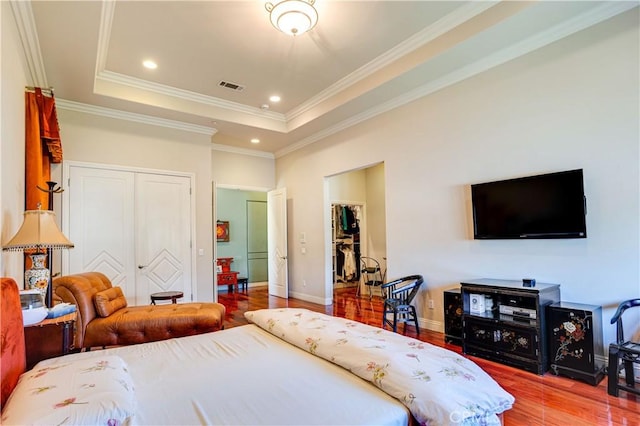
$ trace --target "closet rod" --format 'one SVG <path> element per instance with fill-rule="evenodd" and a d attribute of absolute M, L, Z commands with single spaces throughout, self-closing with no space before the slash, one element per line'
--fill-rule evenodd
<path fill-rule="evenodd" d="M 54 89 L 53 87 L 48 87 L 50 88 L 41 88 L 41 89 L 44 94 L 53 95 Z M 25 86 L 25 90 L 31 92 L 35 92 L 36 87 L 30 86 Z"/>

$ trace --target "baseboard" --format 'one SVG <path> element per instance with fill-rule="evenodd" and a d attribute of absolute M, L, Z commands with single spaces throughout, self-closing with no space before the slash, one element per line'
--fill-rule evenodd
<path fill-rule="evenodd" d="M 418 323 L 421 328 L 437 332 L 444 333 L 444 323 L 440 321 L 431 320 L 423 318 L 418 318 Z"/>
<path fill-rule="evenodd" d="M 326 306 L 332 304 L 332 298 L 322 298 L 308 295 L 308 294 L 296 292 L 289 290 L 289 297 L 305 301 L 322 305 Z"/>

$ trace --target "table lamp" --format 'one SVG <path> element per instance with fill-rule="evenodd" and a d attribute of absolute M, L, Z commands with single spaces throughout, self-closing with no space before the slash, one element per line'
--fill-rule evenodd
<path fill-rule="evenodd" d="M 25 284 L 25 289 L 38 289 L 45 298 L 47 307 L 52 308 L 52 287 L 50 283 L 51 275 L 50 270 L 44 267 L 47 254 L 46 249 L 67 249 L 75 247 L 62 233 L 55 222 L 55 212 L 48 210 L 41 210 L 38 204 L 38 209 L 25 211 L 22 225 L 14 237 L 2 246 L 2 251 L 28 251 L 35 250 L 30 255 L 32 262 L 32 267 L 24 272 Z"/>

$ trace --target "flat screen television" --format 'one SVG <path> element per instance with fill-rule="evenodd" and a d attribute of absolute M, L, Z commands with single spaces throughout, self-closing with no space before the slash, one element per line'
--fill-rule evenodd
<path fill-rule="evenodd" d="M 586 199 L 584 194 L 583 175 L 582 169 L 573 170 L 471 185 L 474 232 L 474 239 L 546 239 L 569 238 L 586 238 Z"/>

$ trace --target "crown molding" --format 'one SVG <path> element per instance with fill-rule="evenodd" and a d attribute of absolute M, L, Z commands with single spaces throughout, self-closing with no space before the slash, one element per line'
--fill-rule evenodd
<path fill-rule="evenodd" d="M 274 159 L 275 155 L 271 153 L 267 152 L 249 149 L 245 148 L 233 147 L 233 146 L 217 144 L 213 143 L 211 146 L 212 151 L 226 152 L 230 153 L 243 155 L 248 156 L 252 156 L 270 159 Z"/>
<path fill-rule="evenodd" d="M 472 2 L 452 12 L 376 58 L 340 80 L 299 106 L 291 110 L 285 114 L 287 122 L 292 120 L 308 112 L 322 103 L 349 87 L 380 70 L 460 25 L 499 3 L 499 1 L 493 0 L 484 2 Z"/>
<path fill-rule="evenodd" d="M 102 70 L 96 77 L 96 80 L 101 80 L 147 91 L 170 97 L 177 98 L 213 107 L 229 110 L 240 113 L 269 119 L 284 125 L 285 121 L 284 114 L 263 110 L 259 108 L 245 105 L 240 103 L 228 101 L 194 92 L 169 86 L 106 70 Z"/>
<path fill-rule="evenodd" d="M 98 37 L 96 58 L 95 76 L 105 70 L 109 43 L 111 34 L 112 26 L 116 3 L 114 0 L 103 0 L 100 18 L 100 23 L 98 31 Z"/>
<path fill-rule="evenodd" d="M 102 92 L 95 89 L 98 80 L 134 88 L 211 107 L 218 108 L 237 113 L 266 119 L 275 123 L 271 130 L 287 132 L 293 130 L 290 124 L 292 120 L 308 112 L 331 97 L 335 96 L 348 87 L 356 83 L 411 52 L 442 34 L 483 12 L 500 1 L 473 2 L 453 12 L 422 31 L 403 42 L 341 80 L 297 108 L 285 114 L 277 113 L 185 90 L 109 71 L 105 68 L 111 29 L 111 25 L 116 3 L 112 0 L 103 0 L 103 4 L 96 62 L 96 71 L 94 83 L 94 92 Z"/>
<path fill-rule="evenodd" d="M 274 157 L 278 158 L 303 148 L 325 138 L 384 113 L 390 111 L 488 70 L 541 48 L 631 9 L 638 7 L 638 3 L 632 2 L 608 2 L 538 34 L 459 69 L 429 83 L 353 116 L 285 148 L 276 152 Z"/>
<path fill-rule="evenodd" d="M 40 47 L 34 16 L 30 1 L 24 1 L 12 0 L 10 4 L 22 44 L 25 58 L 30 75 L 32 85 L 38 87 L 48 87 L 45 69 Z"/>
<path fill-rule="evenodd" d="M 111 118 L 167 128 L 212 136 L 217 133 L 217 129 L 209 127 L 203 126 L 141 114 L 126 112 L 119 110 L 81 103 L 60 98 L 56 98 L 56 108 Z"/>

